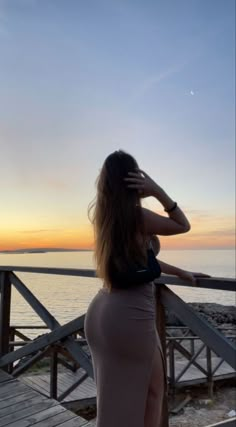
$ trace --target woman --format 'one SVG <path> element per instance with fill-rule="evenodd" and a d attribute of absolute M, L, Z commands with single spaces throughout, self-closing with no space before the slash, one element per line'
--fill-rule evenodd
<path fill-rule="evenodd" d="M 160 276 L 161 272 L 177 275 L 194 282 L 196 274 L 185 271 L 156 260 L 154 253 L 159 251 L 159 240 L 154 235 L 172 235 L 184 233 L 190 230 L 190 224 L 180 207 L 167 195 L 165 191 L 144 172 L 139 169 L 136 160 L 130 155 L 122 151 L 115 151 L 106 158 L 97 181 L 97 192 L 96 201 L 89 207 L 89 212 L 94 209 L 92 219 L 95 235 L 95 256 L 98 276 L 103 280 L 103 285 L 89 305 L 85 320 L 85 333 L 91 353 L 97 390 L 97 427 L 164 427 L 164 408 L 167 402 L 167 380 L 165 375 L 163 354 L 159 337 L 155 325 L 155 307 L 153 279 Z M 153 195 L 162 205 L 168 217 L 157 214 L 141 206 L 141 199 Z"/>

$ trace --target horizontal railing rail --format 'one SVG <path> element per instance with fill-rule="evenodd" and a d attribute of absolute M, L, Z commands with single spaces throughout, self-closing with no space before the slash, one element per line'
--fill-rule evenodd
<path fill-rule="evenodd" d="M 155 284 L 160 284 L 164 283 L 170 285 L 184 286 L 191 287 L 197 287 L 209 289 L 214 289 L 225 290 L 235 292 L 236 290 L 236 280 L 233 278 L 224 278 L 218 277 L 202 278 L 198 278 L 197 285 L 192 285 L 190 282 L 171 275 L 162 274 L 160 278 L 155 280 Z M 95 269 L 60 268 L 47 267 L 9 266 L 0 266 L 0 272 L 18 272 L 33 273 L 42 274 L 59 275 L 97 278 Z"/>

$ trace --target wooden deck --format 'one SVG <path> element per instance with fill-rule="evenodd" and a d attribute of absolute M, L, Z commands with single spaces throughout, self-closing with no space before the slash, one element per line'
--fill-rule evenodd
<path fill-rule="evenodd" d="M 39 427 L 55 427 L 60 425 L 60 427 L 95 427 L 95 421 L 88 421 L 78 416 L 74 413 L 65 408 L 56 400 L 47 398 L 21 381 L 12 378 L 11 376 L 0 370 L 0 427 L 6 426 L 11 427 L 28 427 L 32 426 Z"/>
<path fill-rule="evenodd" d="M 78 409 L 86 404 L 96 403 L 96 386 L 94 380 L 88 377 L 74 390 L 62 400 L 62 404 L 77 403 Z M 50 373 L 44 373 L 46 374 L 29 375 L 21 377 L 20 381 L 23 382 L 49 398 L 50 390 Z M 194 366 L 191 365 L 181 378 L 176 385 L 178 387 L 208 382 L 207 377 Z M 75 372 L 68 371 L 58 374 L 58 393 L 61 394 L 80 378 L 84 375 L 85 371 L 81 368 Z M 217 373 L 213 378 L 214 381 L 235 377 L 236 373 L 233 368 L 224 361 L 217 371 Z M 188 363 L 186 361 L 175 361 L 175 374 L 176 378 L 186 365 Z M 207 362 L 206 358 L 196 359 L 202 367 L 206 369 Z M 217 357 L 212 357 L 212 367 L 215 368 L 221 359 Z M 72 408 L 74 405 L 66 405 Z M 169 367 L 167 367 L 167 371 L 169 374 Z"/>
<path fill-rule="evenodd" d="M 176 387 L 182 387 L 182 386 L 198 384 L 208 382 L 207 376 L 202 373 L 197 367 L 191 365 L 187 370 L 176 383 Z M 213 381 L 231 378 L 236 378 L 236 371 L 226 362 L 224 361 L 213 376 Z M 177 378 L 180 372 L 182 372 L 187 363 L 186 359 L 185 361 L 175 360 L 175 378 Z M 197 358 L 197 363 L 201 366 L 207 371 L 207 358 Z M 221 358 L 217 357 L 211 357 L 212 369 L 216 367 L 221 360 Z M 167 365 L 167 371 L 169 375 L 169 368 Z"/>
<path fill-rule="evenodd" d="M 67 407 L 75 407 L 72 405 L 68 405 L 70 403 L 77 403 L 76 408 L 82 407 L 88 404 L 96 404 L 96 387 L 95 383 L 91 377 L 87 377 L 79 386 L 63 399 L 61 403 L 65 404 L 66 402 Z M 49 372 L 44 374 L 30 375 L 20 377 L 20 381 L 43 394 L 49 398 L 50 392 L 50 376 Z M 66 391 L 73 384 L 85 374 L 85 370 L 81 368 L 75 372 L 67 371 L 62 373 L 58 373 L 57 382 L 57 387 L 59 395 Z"/>

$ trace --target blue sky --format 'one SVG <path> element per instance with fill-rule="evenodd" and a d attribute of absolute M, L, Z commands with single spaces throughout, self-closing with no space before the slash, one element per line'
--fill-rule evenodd
<path fill-rule="evenodd" d="M 12 232 L 27 232 L 35 243 L 53 245 L 53 238 L 46 238 L 47 231 L 39 234 L 38 230 L 60 230 L 61 241 L 71 243 L 71 234 L 79 236 L 86 228 L 91 245 L 91 232 L 87 217 L 87 206 L 95 193 L 94 182 L 104 159 L 111 151 L 121 148 L 133 154 L 141 165 L 187 212 L 194 225 L 192 243 L 202 238 L 206 244 L 207 233 L 219 233 L 222 238 L 221 243 L 217 240 L 216 246 L 233 236 L 235 191 L 234 183 L 235 97 L 234 61 L 235 45 L 235 2 L 231 0 L 158 0 L 154 1 L 104 0 L 99 1 L 53 0 L 0 0 L 0 138 L 1 158 L 0 185 L 3 201 L 2 231 L 6 229 L 3 246 L 26 245 L 20 238 L 8 238 Z M 157 202 L 148 198 L 145 206 L 161 210 Z M 60 246 L 60 238 L 55 244 Z"/>

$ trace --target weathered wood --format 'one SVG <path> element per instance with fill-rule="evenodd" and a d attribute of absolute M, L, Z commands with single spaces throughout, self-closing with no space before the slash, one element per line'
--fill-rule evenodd
<path fill-rule="evenodd" d="M 97 419 L 89 421 L 87 424 L 86 423 L 84 427 L 96 427 L 96 420 Z"/>
<path fill-rule="evenodd" d="M 29 399 L 35 397 L 36 393 L 36 391 L 34 390 L 30 390 L 29 388 L 29 391 L 24 392 L 14 397 L 9 397 L 0 401 L 0 410 L 4 408 L 12 406 L 21 402 L 27 401 Z M 8 408 L 9 412 L 11 411 L 11 408 Z"/>
<path fill-rule="evenodd" d="M 76 418 L 76 415 L 69 411 L 64 411 L 59 414 L 54 415 L 47 419 L 47 423 L 46 426 L 48 427 L 52 427 L 59 426 L 64 420 L 64 422 Z M 39 421 L 41 422 L 37 422 L 37 427 L 45 427 L 45 422 L 43 421 Z"/>
<path fill-rule="evenodd" d="M 160 287 L 161 291 L 161 298 L 163 302 L 166 307 L 173 310 L 178 318 L 188 326 L 190 327 L 193 332 L 201 338 L 203 342 L 209 346 L 214 352 L 223 358 L 231 366 L 236 370 L 236 360 L 235 355 L 236 347 L 221 333 L 217 330 L 208 322 L 204 318 L 199 316 L 191 307 L 182 300 L 167 287 L 164 284 Z"/>
<path fill-rule="evenodd" d="M 173 285 L 182 286 L 203 288 L 212 289 L 218 289 L 232 291 L 234 292 L 236 289 L 236 283 L 235 279 L 225 278 L 219 278 L 215 277 L 209 278 L 197 278 L 197 285 L 191 285 L 189 281 L 178 278 L 172 275 L 168 275 L 162 274 L 160 279 L 155 279 L 155 283 L 160 284 L 164 283 Z M 85 269 L 63 268 L 37 267 L 15 266 L 1 266 L 0 271 L 6 271 L 10 272 L 15 271 L 36 273 L 45 274 L 64 275 L 68 276 L 83 277 L 92 277 L 97 278 L 96 273 L 94 269 Z"/>
<path fill-rule="evenodd" d="M 35 392 L 35 395 L 30 397 L 28 395 L 28 398 L 23 401 L 14 403 L 14 412 L 20 411 L 36 404 L 47 401 L 49 400 L 45 397 L 43 397 Z M 0 409 L 0 419 L 5 416 L 9 415 L 10 411 L 11 413 L 9 406 Z"/>
<path fill-rule="evenodd" d="M 175 389 L 175 368 L 174 351 L 174 341 L 172 341 L 171 343 L 170 341 L 169 352 L 169 383 L 171 388 L 174 389 Z"/>
<path fill-rule="evenodd" d="M 11 379 L 10 375 L 5 372 L 6 371 L 0 370 L 0 385 L 4 382 L 9 381 L 10 377 Z"/>
<path fill-rule="evenodd" d="M 13 353 L 8 354 L 4 356 L 0 359 L 0 368 L 23 357 L 33 353 L 57 342 L 64 339 L 73 333 L 80 328 L 81 328 L 84 322 L 84 314 L 78 318 L 71 321 L 64 325 L 57 328 L 52 332 L 42 337 L 37 338 L 36 340 L 29 344 L 17 350 Z M 86 357 L 89 367 L 91 363 L 89 357 L 83 352 L 84 359 Z M 76 353 L 75 356 L 76 360 L 78 360 L 78 356 Z M 91 375 L 91 369 L 89 373 L 87 368 L 86 371 Z M 82 365 L 81 361 L 77 361 Z"/>
<path fill-rule="evenodd" d="M 44 400 L 39 403 L 37 403 L 21 410 L 15 411 L 1 418 L 0 419 L 0 427 L 2 427 L 15 421 L 23 419 L 24 417 L 28 417 L 35 414 L 36 413 L 49 408 L 55 405 L 55 402 L 51 400 L 47 399 L 45 400 Z"/>
<path fill-rule="evenodd" d="M 214 384 L 213 382 L 212 367 L 211 350 L 208 346 L 206 349 L 207 368 L 207 372 L 208 390 L 208 394 L 210 399 L 214 398 L 213 397 L 213 388 Z"/>
<path fill-rule="evenodd" d="M 221 358 L 219 362 L 214 368 L 212 371 L 212 375 L 215 375 L 216 372 L 223 363 L 225 361 Z"/>
<path fill-rule="evenodd" d="M 0 357 L 8 353 L 9 349 L 10 326 L 10 315 L 11 293 L 11 285 L 9 276 L 9 272 L 1 272 L 0 275 Z M 8 366 L 3 367 L 7 372 Z"/>
<path fill-rule="evenodd" d="M 184 369 L 183 370 L 178 376 L 176 379 L 176 382 L 179 381 L 180 377 L 184 374 L 191 365 L 195 366 L 198 369 L 205 375 L 207 376 L 207 372 L 206 370 L 202 368 L 202 366 L 197 363 L 196 360 L 199 355 L 205 347 L 205 346 L 204 342 L 203 344 L 193 356 L 192 357 L 191 353 L 181 346 L 180 346 L 178 342 L 177 342 L 174 344 L 176 349 L 183 355 L 187 358 L 188 362 Z"/>
<path fill-rule="evenodd" d="M 82 426 L 88 423 L 87 421 L 63 407 L 56 401 L 43 396 L 36 391 L 31 389 L 29 386 L 14 379 L 9 375 L 3 373 L 3 376 L 6 382 L 2 383 L 0 389 L 0 427 L 6 426 L 13 427 L 30 427 L 36 425 L 39 427 L 55 427 L 62 424 L 66 425 L 65 423 L 71 420 L 75 420 L 78 422 L 73 425 L 76 426 Z M 2 371 L 0 371 L 0 379 L 2 376 Z"/>
<path fill-rule="evenodd" d="M 50 350 L 46 348 L 45 350 L 41 350 L 35 355 L 30 358 L 30 360 L 28 360 L 15 368 L 12 373 L 13 377 L 16 377 L 23 373 L 27 370 L 34 364 L 39 361 L 43 358 L 50 354 Z"/>
<path fill-rule="evenodd" d="M 24 341 L 31 341 L 31 339 L 24 334 L 18 330 L 14 329 L 16 328 L 10 328 L 14 331 L 14 335 L 19 338 L 23 340 Z"/>
<path fill-rule="evenodd" d="M 86 372 L 81 368 L 75 373 L 71 373 L 70 371 L 62 373 L 58 373 L 58 393 L 59 395 L 58 399 L 61 403 L 63 398 L 63 406 L 65 402 L 70 402 L 79 401 L 84 402 L 87 398 L 89 402 L 96 397 L 96 386 L 94 381 L 89 377 L 85 378 Z M 33 388 L 41 392 L 44 386 L 44 393 L 49 397 L 49 391 L 50 377 L 48 372 L 44 374 L 27 376 L 21 379 L 21 381 Z M 40 384 L 40 379 L 44 381 Z M 68 389 L 70 389 L 70 393 L 68 393 Z M 64 397 L 62 395 L 65 393 Z"/>
<path fill-rule="evenodd" d="M 50 397 L 56 399 L 57 399 L 57 358 L 57 352 L 55 348 L 54 347 L 51 351 L 50 364 Z"/>
<path fill-rule="evenodd" d="M 84 420 L 82 421 L 77 418 L 74 418 L 70 420 L 65 422 L 65 423 L 60 424 L 60 427 L 89 427 L 88 421 Z M 92 425 L 95 427 L 95 424 Z"/>
<path fill-rule="evenodd" d="M 15 396 L 19 394 L 23 394 L 25 390 L 24 384 L 20 383 L 15 380 L 10 380 L 12 381 L 8 381 L 0 386 L 0 401 L 3 400 L 7 399 L 6 398 Z"/>
<path fill-rule="evenodd" d="M 236 417 L 233 417 L 233 418 L 216 423 L 206 426 L 207 427 L 235 427 L 236 425 Z"/>
<path fill-rule="evenodd" d="M 36 273 L 43 274 L 48 274 L 59 275 L 89 277 L 96 277 L 96 274 L 94 269 L 86 269 L 64 268 L 60 268 L 42 267 L 10 266 L 0 266 L 0 271 L 3 271 L 12 272 L 12 271 Z"/>
<path fill-rule="evenodd" d="M 64 400 L 66 396 L 67 396 L 81 384 L 88 376 L 88 374 L 86 373 L 80 378 L 66 390 L 58 397 L 58 400 L 59 402 Z"/>
<path fill-rule="evenodd" d="M 16 422 L 11 422 L 10 427 L 29 427 L 33 426 L 35 427 L 38 425 L 35 423 L 42 421 L 44 422 L 44 426 L 47 427 L 47 419 L 55 415 L 63 413 L 66 409 L 59 405 L 58 406 L 55 402 L 55 405 L 50 407 L 47 409 L 42 410 L 32 415 L 26 417 L 20 420 L 14 421 Z"/>
<path fill-rule="evenodd" d="M 171 409 L 170 413 L 175 415 L 179 413 L 184 407 L 187 404 L 192 400 L 192 396 L 188 394 L 185 398 L 185 399 L 180 402 L 175 408 Z"/>
<path fill-rule="evenodd" d="M 55 318 L 51 314 L 40 302 L 24 284 L 14 273 L 10 273 L 10 279 L 12 283 L 31 306 L 51 330 L 54 330 L 59 328 L 63 328 Z M 67 334 L 63 336 L 64 340 L 63 344 L 65 345 L 68 350 L 72 355 L 75 361 L 79 363 L 83 368 L 85 368 L 89 375 L 93 378 L 94 376 L 92 363 L 82 349 L 79 343 L 74 342 L 73 338 L 67 335 L 71 334 Z M 83 327 L 85 314 L 78 319 L 84 319 L 79 329 Z M 77 332 L 74 329 L 72 333 Z M 0 367 L 2 366 L 0 359 Z"/>
<path fill-rule="evenodd" d="M 11 325 L 11 329 L 12 328 L 16 330 L 21 329 L 30 329 L 28 330 L 35 329 L 50 329 L 45 325 L 13 325 L 15 324 Z"/>
<path fill-rule="evenodd" d="M 14 273 L 10 273 L 10 280 L 11 282 L 17 290 L 33 309 L 37 314 L 45 323 L 48 327 L 52 330 L 60 326 L 56 319 L 54 317 L 46 308 L 37 298 L 25 285 Z"/>

